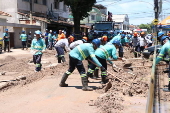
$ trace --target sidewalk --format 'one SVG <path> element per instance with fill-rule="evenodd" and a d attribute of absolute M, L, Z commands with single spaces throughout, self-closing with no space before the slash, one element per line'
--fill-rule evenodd
<path fill-rule="evenodd" d="M 24 57 L 21 55 L 27 55 L 31 56 L 33 55 L 29 52 L 29 48 L 28 50 L 21 50 L 21 48 L 17 48 L 19 49 L 11 49 L 11 52 L 5 52 L 3 51 L 1 55 L 0 53 L 0 59 L 3 59 L 8 56 L 17 56 Z"/>

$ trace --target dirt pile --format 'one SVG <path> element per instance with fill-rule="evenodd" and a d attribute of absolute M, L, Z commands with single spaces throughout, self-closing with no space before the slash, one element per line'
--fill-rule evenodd
<path fill-rule="evenodd" d="M 0 63 L 10 62 L 16 60 L 16 58 L 12 56 L 8 56 L 4 59 L 2 59 L 1 58 Z"/>
<path fill-rule="evenodd" d="M 106 94 L 105 94 L 100 97 L 97 97 L 99 98 L 95 101 L 94 101 L 93 105 L 97 107 L 98 109 L 99 107 L 99 109 L 98 113 L 117 113 L 121 112 L 124 108 L 123 104 L 122 106 L 123 101 L 124 101 L 122 97 L 118 96 L 119 94 L 115 92 L 110 92 Z"/>
<path fill-rule="evenodd" d="M 114 63 L 123 70 L 116 72 L 110 67 L 112 66 L 108 66 L 108 76 L 109 82 L 101 88 L 97 89 L 96 92 L 101 93 L 107 93 L 102 97 L 101 97 L 94 101 L 94 105 L 102 111 L 102 113 L 123 113 L 125 110 L 125 106 L 123 102 L 124 100 L 124 96 L 131 96 L 129 97 L 135 96 L 146 97 L 147 93 L 148 93 L 150 76 L 149 76 L 151 72 L 151 68 L 146 67 L 138 68 L 134 68 L 126 69 L 122 67 L 127 63 L 131 63 L 133 67 L 136 66 L 151 65 L 152 62 L 146 61 L 141 58 L 142 59 L 136 60 L 138 59 L 132 60 L 134 59 L 125 61 L 127 62 L 115 61 Z M 134 54 L 127 51 L 126 52 L 126 58 L 132 58 L 133 55 Z"/>
<path fill-rule="evenodd" d="M 29 66 L 27 62 L 28 62 L 29 59 L 28 58 L 20 59 L 15 60 L 17 59 L 10 57 L 6 57 L 8 58 L 3 61 L 3 66 L 0 67 L 0 71 L 10 71 L 8 72 L 12 71 L 15 72 L 19 72 L 29 70 Z"/>

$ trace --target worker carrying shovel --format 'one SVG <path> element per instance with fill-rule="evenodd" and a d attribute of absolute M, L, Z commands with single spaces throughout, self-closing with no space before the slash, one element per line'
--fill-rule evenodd
<path fill-rule="evenodd" d="M 168 55 L 169 59 L 169 62 L 170 60 L 170 41 L 168 37 L 169 36 L 163 36 L 160 40 L 162 45 L 163 45 L 161 48 L 160 52 L 156 59 L 156 64 L 158 64 L 162 59 L 163 61 L 163 57 L 166 55 Z M 169 75 L 168 74 L 169 78 L 169 81 L 168 88 L 164 88 L 163 90 L 167 92 L 170 92 L 170 62 L 169 63 L 169 71 L 168 69 Z"/>
<path fill-rule="evenodd" d="M 36 66 L 35 71 L 36 72 L 41 71 L 41 65 L 42 67 L 41 63 L 41 59 L 42 55 L 45 51 L 46 47 L 44 40 L 40 37 L 41 32 L 38 30 L 39 31 L 35 31 L 36 37 L 36 38 L 32 40 L 31 47 L 31 52 L 33 55 L 33 61 Z"/>
<path fill-rule="evenodd" d="M 101 70 L 101 76 L 102 80 L 101 83 L 103 84 L 107 83 L 106 76 L 107 78 L 107 72 L 106 74 L 107 66 L 107 59 L 111 65 L 114 68 L 118 67 L 114 64 L 112 62 L 110 58 L 110 57 L 114 59 L 114 60 L 121 59 L 123 58 L 120 57 L 119 59 L 117 55 L 116 56 L 117 50 L 115 49 L 117 49 L 121 46 L 121 42 L 118 40 L 114 40 L 112 43 L 112 45 L 105 45 L 97 49 L 95 52 L 96 57 L 102 65 L 106 70 Z M 91 63 L 88 70 L 87 75 L 87 76 L 91 76 L 94 71 L 99 71 L 95 69 L 96 67 L 97 66 L 93 64 L 93 63 Z M 93 74 L 97 77 L 98 77 L 98 73 L 96 72 Z"/>
<path fill-rule="evenodd" d="M 82 62 L 82 60 L 84 60 L 88 57 L 90 56 L 91 58 L 94 62 L 95 63 L 100 67 L 102 71 L 105 71 L 105 69 L 97 59 L 95 56 L 95 51 L 100 45 L 100 41 L 99 39 L 96 39 L 92 40 L 92 45 L 91 43 L 87 43 L 81 44 L 77 46 L 72 50 L 71 51 L 69 54 L 69 68 L 67 72 L 65 72 L 63 76 L 59 85 L 61 87 L 66 87 L 69 85 L 65 83 L 65 82 L 70 74 L 75 70 L 76 67 L 78 71 L 81 76 L 82 84 L 83 85 L 82 90 L 85 91 L 92 91 L 93 89 L 89 87 L 88 86 L 88 78 L 85 72 L 85 70 L 84 66 Z"/>

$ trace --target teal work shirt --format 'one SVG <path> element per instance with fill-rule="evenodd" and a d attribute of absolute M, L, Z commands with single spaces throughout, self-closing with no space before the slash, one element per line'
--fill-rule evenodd
<path fill-rule="evenodd" d="M 112 44 L 114 40 L 118 40 L 121 41 L 121 37 L 122 36 L 118 35 L 113 38 L 111 38 L 113 39 L 109 41 L 111 42 Z"/>
<path fill-rule="evenodd" d="M 129 43 L 129 41 L 127 37 L 126 37 L 122 39 L 121 40 L 121 44 Z"/>
<path fill-rule="evenodd" d="M 161 47 L 160 52 L 156 59 L 156 64 L 157 64 L 162 60 L 165 55 L 168 55 L 169 57 L 168 61 L 169 59 L 170 61 L 170 41 L 167 42 Z"/>
<path fill-rule="evenodd" d="M 3 37 L 4 36 L 8 38 L 4 38 L 4 41 L 9 41 L 9 33 L 3 33 Z"/>
<path fill-rule="evenodd" d="M 108 35 L 108 39 L 112 39 L 115 35 L 110 33 Z"/>
<path fill-rule="evenodd" d="M 52 42 L 53 41 L 52 34 L 50 32 L 48 35 L 48 42 Z"/>
<path fill-rule="evenodd" d="M 105 59 L 110 60 L 109 56 L 110 57 L 116 60 L 117 60 L 118 56 L 117 57 L 117 52 L 116 48 L 113 44 L 111 45 L 104 45 L 103 47 L 99 48 L 95 51 L 95 55 L 102 59 Z M 113 63 L 111 62 L 110 62 L 111 64 Z"/>
<path fill-rule="evenodd" d="M 96 64 L 100 67 L 102 67 L 102 65 L 98 60 L 95 55 L 95 51 L 92 44 L 88 43 L 85 43 L 81 44 L 77 46 L 72 50 L 70 51 L 69 55 L 74 58 L 82 61 L 83 60 L 90 56 L 94 62 Z"/>
<path fill-rule="evenodd" d="M 40 39 L 36 40 L 38 39 L 33 39 L 31 45 L 31 50 L 40 50 L 41 51 L 46 49 L 46 46 L 44 41 L 41 37 Z M 38 52 L 33 55 L 43 54 L 42 53 L 42 52 Z"/>
<path fill-rule="evenodd" d="M 58 35 L 53 35 L 52 38 L 54 40 L 56 40 L 58 37 Z"/>
<path fill-rule="evenodd" d="M 112 45 L 113 41 L 118 40 L 121 42 L 121 37 L 122 36 L 118 35 L 116 36 L 109 41 L 106 45 Z"/>
<path fill-rule="evenodd" d="M 21 41 L 26 41 L 27 39 L 27 35 L 25 34 L 21 34 L 20 37 Z"/>

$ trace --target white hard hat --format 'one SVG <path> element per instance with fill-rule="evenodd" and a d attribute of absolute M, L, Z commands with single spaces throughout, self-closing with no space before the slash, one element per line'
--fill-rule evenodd
<path fill-rule="evenodd" d="M 37 30 L 36 32 L 35 30 L 35 34 L 41 34 L 41 31 Z"/>
<path fill-rule="evenodd" d="M 52 30 L 49 31 L 52 32 Z"/>

